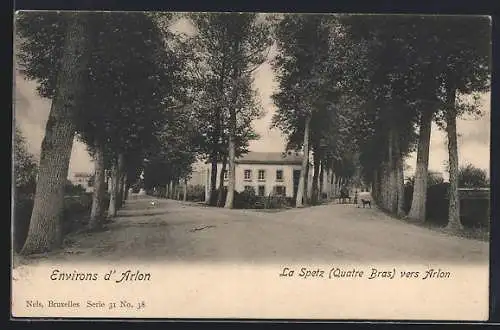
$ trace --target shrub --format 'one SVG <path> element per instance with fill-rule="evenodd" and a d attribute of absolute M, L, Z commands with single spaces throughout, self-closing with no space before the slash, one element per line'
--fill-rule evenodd
<path fill-rule="evenodd" d="M 263 204 L 263 208 L 268 209 L 278 209 L 288 207 L 292 206 L 291 205 L 290 200 L 292 199 L 283 196 L 271 195 L 264 197 L 260 197 L 261 203 Z"/>
<path fill-rule="evenodd" d="M 74 197 L 65 197 L 64 202 L 62 225 L 63 234 L 67 234 L 87 224 L 91 209 L 92 203 L 92 193 L 85 193 L 80 196 Z M 13 243 L 15 251 L 19 252 L 25 242 L 28 232 L 31 215 L 33 209 L 34 199 L 34 195 L 17 195 L 14 204 L 13 226 L 14 232 Z M 106 210 L 109 204 L 110 197 L 108 193 L 106 193 L 102 201 L 102 207 Z"/>
<path fill-rule="evenodd" d="M 190 201 L 200 202 L 205 200 L 205 187 L 202 185 L 189 185 L 187 191 L 187 200 Z"/>
<path fill-rule="evenodd" d="M 81 195 L 85 193 L 85 189 L 80 185 L 75 185 L 69 180 L 67 180 L 65 187 L 65 195 L 72 196 L 77 196 Z"/>
<path fill-rule="evenodd" d="M 467 166 L 462 166 L 459 170 L 458 176 L 459 186 L 461 187 L 476 188 L 480 188 L 489 187 L 488 175 L 487 171 L 476 167 L 471 164 L 465 165 Z"/>
<path fill-rule="evenodd" d="M 28 195 L 17 195 L 15 197 L 13 215 L 13 246 L 15 251 L 19 252 L 24 244 L 28 233 L 29 225 L 34 202 L 33 197 Z"/>
<path fill-rule="evenodd" d="M 426 221 L 437 225 L 444 226 L 448 223 L 448 191 L 449 183 L 441 183 L 429 186 L 427 190 L 426 209 Z M 485 228 L 489 227 L 490 220 L 490 216 L 489 212 L 490 208 L 490 202 L 488 198 L 471 199 L 460 197 L 460 219 L 464 227 L 473 228 L 481 227 Z M 405 211 L 408 212 L 411 206 L 413 187 L 410 183 L 405 186 Z"/>
<path fill-rule="evenodd" d="M 255 208 L 255 205 L 258 199 L 258 198 L 255 193 L 255 189 L 252 187 L 249 189 L 245 189 L 244 191 L 240 192 L 239 193 L 235 192 L 234 201 L 234 208 L 247 209 L 251 208 Z"/>

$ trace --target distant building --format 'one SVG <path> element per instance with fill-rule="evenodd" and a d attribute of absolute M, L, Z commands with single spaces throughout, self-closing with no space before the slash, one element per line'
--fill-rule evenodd
<path fill-rule="evenodd" d="M 289 197 L 295 197 L 297 193 L 303 157 L 301 153 L 290 151 L 286 152 L 250 152 L 235 160 L 235 190 L 241 192 L 252 187 L 257 195 L 266 196 L 271 194 Z M 208 201 L 210 190 L 211 164 L 205 164 L 205 175 L 199 177 L 205 179 L 205 196 Z M 216 186 L 219 187 L 220 175 L 223 166 L 219 162 L 217 172 L 217 179 Z M 310 191 L 312 180 L 311 171 L 309 171 L 308 187 Z M 224 176 L 224 186 L 228 185 L 227 170 Z"/>
<path fill-rule="evenodd" d="M 74 185 L 79 185 L 83 187 L 87 192 L 91 192 L 93 189 L 91 185 L 89 185 L 89 181 L 93 176 L 93 174 L 84 172 L 75 172 L 70 175 L 69 179 L 72 183 Z"/>
<path fill-rule="evenodd" d="M 204 162 L 198 162 L 193 165 L 193 170 L 188 181 L 188 185 L 195 186 L 205 186 L 205 185 L 207 181 L 206 174 L 207 176 L 206 167 L 206 163 Z"/>

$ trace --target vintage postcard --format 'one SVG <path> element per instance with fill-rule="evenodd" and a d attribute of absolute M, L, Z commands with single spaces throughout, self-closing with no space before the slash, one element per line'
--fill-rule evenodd
<path fill-rule="evenodd" d="M 16 11 L 14 49 L 12 273 L 11 312 L 13 318 L 189 318 L 355 320 L 488 320 L 489 307 L 491 17 L 483 16 L 138 12 Z"/>

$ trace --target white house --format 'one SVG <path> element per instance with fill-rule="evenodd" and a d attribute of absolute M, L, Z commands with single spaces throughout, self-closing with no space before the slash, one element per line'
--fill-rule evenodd
<path fill-rule="evenodd" d="M 250 152 L 236 159 L 235 170 L 235 190 L 241 192 L 246 189 L 253 187 L 257 195 L 266 196 L 270 194 L 274 194 L 289 197 L 295 197 L 297 192 L 299 181 L 303 156 L 301 153 L 290 151 L 286 152 Z M 206 164 L 205 187 L 205 192 L 206 200 L 208 200 L 210 192 L 211 164 Z M 222 168 L 222 164 L 218 164 L 218 169 L 216 186 L 219 187 L 220 175 Z M 312 180 L 311 171 L 309 171 L 308 189 L 310 189 Z M 224 182 L 224 186 L 228 185 L 227 174 L 226 170 Z"/>
<path fill-rule="evenodd" d="M 73 185 L 79 185 L 83 188 L 88 192 L 92 192 L 93 188 L 89 185 L 89 180 L 92 178 L 93 174 L 84 172 L 76 172 L 70 174 L 68 179 L 72 182 Z"/>

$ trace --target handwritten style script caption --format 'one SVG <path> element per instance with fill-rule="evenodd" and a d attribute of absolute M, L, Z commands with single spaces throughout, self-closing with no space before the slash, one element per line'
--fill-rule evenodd
<path fill-rule="evenodd" d="M 287 267 L 283 267 L 279 275 L 280 278 L 321 279 L 327 279 L 331 280 L 340 279 L 364 279 L 371 280 L 380 279 L 384 280 L 405 279 L 419 279 L 424 280 L 447 279 L 451 278 L 452 276 L 451 272 L 437 268 L 438 269 L 431 268 L 423 270 L 399 270 L 395 268 L 381 269 L 373 267 L 364 269 L 358 268 L 352 268 L 332 267 L 328 269 L 324 268 L 319 268 L 303 267 L 299 268 Z"/>
<path fill-rule="evenodd" d="M 112 269 L 107 272 L 101 274 L 93 272 L 80 272 L 74 269 L 73 272 L 68 272 L 62 271 L 58 269 L 53 269 L 50 275 L 50 280 L 55 281 L 96 281 L 100 280 L 109 281 L 117 283 L 134 282 L 146 282 L 151 281 L 151 273 L 143 272 L 136 270 L 134 271 L 129 269 L 121 272 L 114 269 Z"/>

